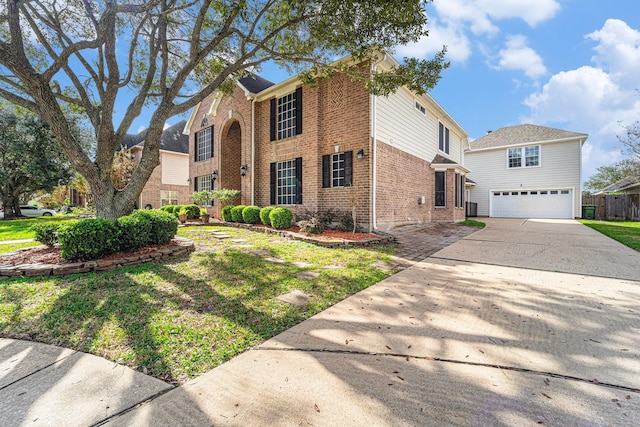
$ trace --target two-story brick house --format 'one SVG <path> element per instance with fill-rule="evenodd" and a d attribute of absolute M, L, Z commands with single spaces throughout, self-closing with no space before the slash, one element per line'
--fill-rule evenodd
<path fill-rule="evenodd" d="M 320 82 L 316 87 L 304 86 L 296 76 L 276 85 L 255 75 L 240 79 L 233 92 L 227 95 L 211 94 L 193 110 L 184 130 L 189 136 L 190 151 L 189 172 L 192 190 L 228 188 L 241 190 L 241 203 L 262 206 L 279 205 L 312 211 L 329 209 L 350 211 L 356 205 L 358 223 L 366 230 L 388 229 L 396 225 L 435 221 L 464 221 L 464 181 L 468 171 L 463 164 L 463 154 L 468 145 L 468 134 L 429 94 L 418 95 L 403 87 L 388 97 L 371 95 L 361 82 L 353 81 L 345 75 L 339 74 L 332 79 Z M 362 64 L 371 72 L 388 69 L 398 63 L 388 55 L 373 66 Z M 220 205 L 209 208 L 215 216 L 220 216 Z"/>

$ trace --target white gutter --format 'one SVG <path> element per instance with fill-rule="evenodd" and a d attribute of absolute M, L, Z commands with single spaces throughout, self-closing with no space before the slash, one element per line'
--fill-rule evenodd
<path fill-rule="evenodd" d="M 373 141 L 372 148 L 372 221 L 372 226 L 374 230 L 377 229 L 377 218 L 376 214 L 377 204 L 377 136 L 376 127 L 377 129 L 376 102 L 377 96 L 373 94 L 371 96 L 371 115 L 372 137 Z M 387 56 L 385 53 L 380 60 L 373 64 L 371 68 L 372 74 L 376 71 L 377 65 L 385 60 Z"/>
<path fill-rule="evenodd" d="M 251 168 L 250 179 L 251 205 L 255 205 L 254 196 L 255 198 L 255 134 L 255 106 L 256 98 L 257 97 L 253 96 L 251 106 Z"/>

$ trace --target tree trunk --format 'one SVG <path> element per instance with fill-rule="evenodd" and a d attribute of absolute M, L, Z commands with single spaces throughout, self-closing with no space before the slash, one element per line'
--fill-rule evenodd
<path fill-rule="evenodd" d="M 127 195 L 115 189 L 110 181 L 105 185 L 95 186 L 91 186 L 92 196 L 96 211 L 96 215 L 102 218 L 114 220 L 122 216 L 130 214 L 134 206 L 137 197 L 126 197 Z"/>

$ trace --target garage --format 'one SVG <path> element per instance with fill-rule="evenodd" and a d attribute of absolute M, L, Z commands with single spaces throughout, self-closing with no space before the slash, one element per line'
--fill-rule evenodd
<path fill-rule="evenodd" d="M 491 191 L 491 196 L 490 217 L 531 218 L 573 218 L 573 189 L 553 189 L 550 190 Z"/>

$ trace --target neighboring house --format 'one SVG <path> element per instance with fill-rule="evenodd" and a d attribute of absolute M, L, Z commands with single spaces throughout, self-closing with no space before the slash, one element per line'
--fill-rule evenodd
<path fill-rule="evenodd" d="M 241 190 L 241 204 L 286 206 L 296 211 L 340 210 L 350 212 L 355 206 L 359 225 L 366 230 L 387 229 L 401 224 L 437 221 L 464 221 L 464 181 L 468 171 L 463 165 L 463 154 L 468 145 L 468 134 L 430 95 L 416 95 L 404 87 L 387 97 L 370 95 L 361 82 L 354 82 L 342 73 L 332 79 L 318 83 L 317 87 L 303 86 L 296 76 L 276 85 L 257 76 L 241 77 L 232 94 L 221 96 L 212 93 L 194 109 L 184 131 L 189 137 L 191 149 L 189 168 L 192 190 L 229 188 Z M 361 63 L 365 71 L 390 68 L 398 63 L 388 55 L 373 67 Z M 220 216 L 220 206 L 213 206 L 210 213 Z"/>
<path fill-rule="evenodd" d="M 530 124 L 523 124 L 499 129 L 471 142 L 469 151 L 465 152 L 465 165 L 472 171 L 469 175 L 474 185 L 468 185 L 469 202 L 477 203 L 478 216 L 529 218 L 568 218 L 581 217 L 581 148 L 589 135 Z"/>
<path fill-rule="evenodd" d="M 640 193 L 640 179 L 636 177 L 627 177 L 608 186 L 596 193 L 597 194 L 610 194 L 617 193 L 632 194 L 636 194 Z"/>
<path fill-rule="evenodd" d="M 189 137 L 181 133 L 187 121 L 183 120 L 163 131 L 160 143 L 160 164 L 155 168 L 140 195 L 136 205 L 140 208 L 150 207 L 155 208 L 170 204 L 186 204 L 193 203 L 189 196 L 191 192 L 189 182 Z M 126 135 L 123 144 L 130 149 L 136 161 L 140 160 L 146 134 L 146 130 L 136 135 Z"/>

